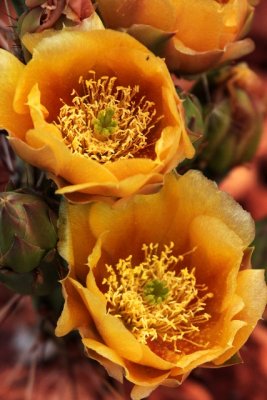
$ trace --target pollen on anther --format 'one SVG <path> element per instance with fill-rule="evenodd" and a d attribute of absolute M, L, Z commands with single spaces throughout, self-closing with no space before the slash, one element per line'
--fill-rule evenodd
<path fill-rule="evenodd" d="M 106 265 L 108 275 L 103 282 L 107 288 L 105 295 L 108 306 L 108 312 L 119 317 L 142 344 L 151 344 L 158 340 L 164 343 L 176 353 L 181 353 L 181 347 L 177 344 L 182 342 L 202 348 L 208 344 L 198 337 L 200 326 L 208 321 L 212 317 L 206 310 L 207 301 L 214 295 L 209 292 L 206 285 L 196 283 L 195 268 L 190 269 L 186 267 L 177 269 L 177 264 L 184 260 L 185 256 L 191 253 L 194 249 L 182 255 L 174 256 L 173 251 L 174 244 L 166 245 L 159 252 L 159 245 L 151 243 L 148 245 L 144 244 L 142 248 L 144 255 L 143 261 L 137 265 L 133 265 L 131 256 L 119 260 L 115 266 Z"/>
<path fill-rule="evenodd" d="M 97 79 L 95 72 L 90 71 L 90 79 L 79 78 L 82 95 L 73 90 L 71 105 L 62 101 L 62 106 L 59 112 L 58 119 L 55 123 L 61 133 L 64 142 L 71 151 L 90 158 L 100 163 L 106 163 L 121 159 L 127 159 L 137 157 L 145 157 L 147 149 L 151 152 L 157 139 L 154 133 L 162 116 L 158 116 L 155 103 L 142 95 L 140 86 L 124 86 L 119 84 L 116 77 L 103 76 Z"/>

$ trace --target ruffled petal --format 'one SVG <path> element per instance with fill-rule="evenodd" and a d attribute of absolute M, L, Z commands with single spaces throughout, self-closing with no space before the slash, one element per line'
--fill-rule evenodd
<path fill-rule="evenodd" d="M 192 250 L 188 248 L 189 233 L 187 228 L 196 217 L 202 215 L 209 215 L 219 219 L 242 240 L 243 250 L 251 243 L 254 237 L 254 223 L 250 215 L 228 195 L 218 190 L 217 186 L 197 171 L 191 171 L 180 177 L 171 174 L 166 177 L 164 186 L 160 192 L 146 196 L 136 196 L 128 204 L 122 201 L 112 207 L 100 203 L 93 205 L 89 218 L 92 231 L 96 237 L 102 232 L 111 230 L 112 234 L 104 245 L 106 251 L 110 254 L 119 254 L 123 257 L 133 254 L 140 254 L 140 250 L 143 243 L 169 243 L 173 241 L 178 254 Z M 151 223 L 158 228 L 151 229 Z M 129 243 L 129 248 L 123 243 Z"/>
<path fill-rule="evenodd" d="M 17 114 L 13 107 L 13 101 L 17 86 L 21 76 L 25 67 L 17 58 L 8 52 L 0 48 L 0 72 L 1 70 L 0 79 L 1 94 L 0 99 L 0 129 L 6 129 L 12 135 L 14 135 L 19 138 L 23 139 L 27 130 L 32 127 L 31 119 L 29 115 Z"/>
<path fill-rule="evenodd" d="M 215 365 L 220 365 L 233 356 L 245 343 L 255 327 L 259 319 L 261 318 L 267 303 L 267 289 L 264 278 L 264 270 L 244 270 L 239 273 L 237 281 L 237 292 L 244 302 L 244 308 L 233 318 L 244 322 L 244 325 L 236 334 L 233 341 L 232 347 L 216 360 L 214 361 Z"/>

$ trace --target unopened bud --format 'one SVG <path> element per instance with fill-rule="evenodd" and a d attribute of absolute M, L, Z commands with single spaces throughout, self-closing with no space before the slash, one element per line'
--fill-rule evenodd
<path fill-rule="evenodd" d="M 47 253 L 56 246 L 57 238 L 55 214 L 51 211 L 45 202 L 38 196 L 16 192 L 4 192 L 0 194 L 0 268 L 6 268 L 19 273 L 26 273 L 31 271 L 38 266 Z"/>
<path fill-rule="evenodd" d="M 203 86 L 201 91 L 200 84 L 196 86 L 196 93 L 203 105 L 206 113 L 204 134 L 202 140 L 203 147 L 201 152 L 196 156 L 194 167 L 203 170 L 209 177 L 221 179 L 234 166 L 250 161 L 256 152 L 263 128 L 263 118 L 266 104 L 259 77 L 244 64 L 241 64 L 234 67 L 228 67 L 223 69 L 216 74 L 212 73 L 208 79 L 208 88 L 210 97 L 209 102 L 203 98 Z"/>

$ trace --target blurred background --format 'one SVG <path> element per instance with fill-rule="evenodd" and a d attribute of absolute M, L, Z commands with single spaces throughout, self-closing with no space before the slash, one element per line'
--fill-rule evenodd
<path fill-rule="evenodd" d="M 0 284 L 0 399 L 11 400 L 57 400 L 104 400 L 129 399 L 130 388 L 127 383 L 120 385 L 109 378 L 102 367 L 82 356 L 83 349 L 76 346 L 76 337 L 70 337 L 66 347 L 59 342 L 57 347 L 46 335 L 40 335 L 39 326 L 42 320 L 38 321 L 29 298 L 15 295 Z M 219 369 L 208 369 L 200 368 L 194 371 L 184 384 L 177 389 L 159 388 L 150 396 L 149 400 L 267 400 L 267 323 L 265 314 L 265 320 L 260 321 L 252 336 L 242 350 L 243 364 Z M 220 184 L 221 188 L 231 194 L 257 220 L 264 220 L 267 216 L 267 118 L 264 124 L 264 132 L 257 152 L 252 162 L 234 168 Z M 257 8 L 251 34 L 257 49 L 246 60 L 252 69 L 262 77 L 262 86 L 267 96 L 267 0 L 262 0 Z M 4 189 L 13 168 L 8 159 L 12 156 L 3 137 L 0 135 L 0 154 L 4 155 L 0 160 L 0 190 Z M 7 48 L 9 32 L 5 29 L 10 22 L 5 14 L 4 1 L 0 1 L 0 47 Z M 267 242 L 267 224 L 265 222 L 261 232 L 261 242 Z M 265 258 L 261 256 L 262 268 L 267 266 L 267 249 Z M 44 303 L 43 307 L 44 313 L 46 309 Z"/>

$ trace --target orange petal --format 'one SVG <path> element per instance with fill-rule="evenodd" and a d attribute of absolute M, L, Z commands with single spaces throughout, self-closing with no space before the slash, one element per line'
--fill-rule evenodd
<path fill-rule="evenodd" d="M 71 331 L 79 328 L 83 326 L 87 326 L 91 323 L 92 324 L 90 316 L 78 293 L 71 283 L 67 277 L 63 282 L 63 292 L 65 300 L 64 307 L 60 317 L 57 323 L 57 326 L 55 332 L 56 336 L 63 336 Z"/>
<path fill-rule="evenodd" d="M 221 60 L 221 63 L 228 62 L 244 56 L 250 53 L 254 50 L 255 46 L 253 41 L 252 40 L 247 38 L 247 39 L 242 40 L 231 43 L 230 43 L 225 47 L 225 51 Z"/>
<path fill-rule="evenodd" d="M 134 174 L 138 175 L 142 175 L 148 174 L 152 172 L 156 172 L 160 169 L 153 160 L 144 158 L 135 158 L 131 159 L 123 159 L 110 163 L 106 165 L 107 170 L 111 172 L 119 181 L 126 179 L 134 175 Z"/>
<path fill-rule="evenodd" d="M 125 372 L 126 378 L 137 385 L 136 389 L 133 390 L 132 397 L 137 399 L 143 397 L 136 397 L 149 390 L 151 391 L 155 389 L 158 385 L 162 384 L 169 375 L 169 371 L 167 372 L 142 366 L 125 360 L 117 355 L 118 354 L 104 344 L 88 338 L 84 338 L 83 343 L 88 349 L 90 357 L 97 359 L 107 370 L 111 376 L 118 378 L 122 381 L 122 372 L 116 367 L 118 366 L 122 367 Z M 95 352 L 95 354 L 91 352 Z"/>
<path fill-rule="evenodd" d="M 207 71 L 209 69 L 213 66 L 219 63 L 223 55 L 223 50 L 219 49 L 208 51 L 198 52 L 187 47 L 179 40 L 175 37 L 170 39 L 166 45 L 162 54 L 165 58 L 168 66 L 171 71 L 179 71 L 183 73 L 192 74 L 196 74 L 203 71 Z"/>
<path fill-rule="evenodd" d="M 242 241 L 237 234 L 233 231 L 223 222 L 217 218 L 205 215 L 202 215 L 195 218 L 190 225 L 190 248 L 197 248 L 192 254 L 191 266 L 196 268 L 196 275 L 198 283 L 205 283 L 208 287 L 208 291 L 213 292 L 214 297 L 210 301 L 209 309 L 211 314 L 220 312 L 224 310 L 229 306 L 236 291 L 237 277 L 242 260 L 244 247 Z"/>
<path fill-rule="evenodd" d="M 235 336 L 233 343 L 232 348 L 226 352 L 214 362 L 217 365 L 222 364 L 240 349 L 247 340 L 255 327 L 257 322 L 261 318 L 267 303 L 267 289 L 264 278 L 264 270 L 244 270 L 239 273 L 237 284 L 237 292 L 244 302 L 244 307 L 234 318 L 245 322 L 245 326 L 240 329 Z"/>
<path fill-rule="evenodd" d="M 145 71 L 144 65 L 146 68 L 145 76 L 141 75 L 143 80 L 148 86 L 155 73 L 154 79 L 165 80 L 167 76 L 162 77 L 160 69 L 165 69 L 164 63 L 157 59 L 143 46 L 126 34 L 110 31 L 111 32 L 104 31 L 80 32 L 61 32 L 60 35 L 42 40 L 35 49 L 32 60 L 27 64 L 27 68 L 25 68 L 16 93 L 16 106 L 18 111 L 20 109 L 25 110 L 25 104 L 29 93 L 36 82 L 42 95 L 42 103 L 50 113 L 50 120 L 56 120 L 59 110 L 62 104 L 60 99 L 66 101 L 70 100 L 72 89 L 78 89 L 78 81 L 80 76 L 86 76 L 90 70 L 97 70 L 101 75 L 106 74 L 120 76 L 120 83 L 129 85 L 136 84 L 136 76 L 131 76 L 131 71 Z M 129 66 L 129 70 L 121 62 L 121 55 L 125 50 L 130 48 L 132 50 L 124 60 Z M 77 46 L 77 42 L 83 42 L 83 47 Z M 146 61 L 147 55 L 150 55 L 151 61 Z M 99 54 L 105 54 L 105 57 L 99 57 Z M 107 34 L 109 38 L 108 45 L 106 40 Z M 171 79 L 168 74 L 167 79 Z M 70 51 L 72 55 L 70 58 Z M 159 92 L 160 88 L 156 90 Z"/>
<path fill-rule="evenodd" d="M 132 361 L 139 361 L 142 355 L 142 351 L 141 346 L 130 332 L 126 329 L 121 321 L 117 318 L 106 313 L 106 304 L 100 300 L 99 296 L 94 295 L 76 281 L 72 280 L 72 284 L 80 294 L 93 319 L 99 333 L 107 345 L 107 346 L 111 348 L 120 356 Z"/>
<path fill-rule="evenodd" d="M 107 345 L 117 353 L 120 356 L 131 361 L 159 369 L 168 370 L 175 365 L 166 361 L 165 361 L 156 355 L 146 346 L 139 343 L 136 339 L 118 318 L 106 313 L 107 304 L 105 298 L 98 288 L 95 282 L 92 271 L 90 271 L 87 280 L 87 289 L 81 287 L 77 282 L 73 281 L 72 282 L 83 298 L 86 305 L 92 316 L 99 333 Z"/>
<path fill-rule="evenodd" d="M 51 149 L 51 148 L 47 146 L 43 146 L 39 148 L 34 149 L 23 141 L 15 137 L 10 137 L 9 141 L 16 154 L 31 165 L 36 166 L 45 170 L 50 169 L 50 168 L 56 172 L 58 171 L 58 161 L 55 153 Z"/>
<path fill-rule="evenodd" d="M 108 347 L 104 344 L 100 342 L 90 338 L 84 337 L 82 341 L 84 345 L 87 349 L 88 355 L 92 358 L 97 360 L 100 364 L 104 366 L 110 376 L 116 379 L 122 383 L 123 381 L 124 370 L 126 367 L 123 359 L 113 350 Z"/>
<path fill-rule="evenodd" d="M 180 0 L 175 2 L 176 8 L 176 14 L 177 18 L 176 23 L 177 32 L 176 36 L 180 40 L 189 48 L 193 49 L 200 52 L 223 48 L 229 42 L 235 40 L 245 21 L 248 10 L 247 0 L 239 0 L 229 1 L 224 4 L 211 0 L 203 2 L 202 0 Z M 196 35 L 193 29 L 197 25 L 199 33 Z"/>
<path fill-rule="evenodd" d="M 55 165 L 47 166 L 47 169 L 54 173 L 56 175 L 60 175 L 70 182 L 74 182 L 78 183 L 83 182 L 93 176 L 97 182 L 106 181 L 117 182 L 117 179 L 102 165 L 77 153 L 72 153 L 64 143 L 61 134 L 58 129 L 54 124 L 50 124 L 45 121 L 44 117 L 47 112 L 41 104 L 40 101 L 41 94 L 37 85 L 35 85 L 29 94 L 28 99 L 28 103 L 35 129 L 28 131 L 26 137 L 27 143 L 34 149 L 38 149 L 44 147 L 48 147 L 52 153 L 54 153 L 57 161 Z M 40 166 L 44 168 L 41 164 Z"/>
<path fill-rule="evenodd" d="M 112 230 L 112 235 L 109 235 L 109 239 L 102 244 L 109 254 L 118 254 L 122 257 L 126 257 L 130 254 L 140 254 L 140 250 L 143 243 L 168 243 L 174 241 L 177 252 L 183 253 L 189 250 L 188 245 L 188 227 L 194 218 L 203 214 L 215 217 L 223 222 L 242 239 L 243 250 L 254 238 L 254 224 L 251 216 L 228 195 L 218 190 L 214 183 L 208 180 L 200 173 L 196 171 L 191 171 L 178 178 L 174 175 L 166 176 L 165 184 L 159 193 L 145 196 L 136 196 L 127 203 L 122 201 L 112 207 L 100 203 L 93 205 L 89 218 L 92 231 L 96 237 L 105 231 Z M 158 228 L 151 229 L 151 223 Z M 129 246 L 124 245 L 129 242 Z"/>
<path fill-rule="evenodd" d="M 170 30 L 175 22 L 175 10 L 173 5 L 173 1 L 167 0 L 153 0 L 153 7 L 145 0 L 132 1 L 110 0 L 98 0 L 98 6 L 105 23 L 105 25 L 112 28 L 127 27 L 137 23 L 156 26 L 159 25 L 163 29 Z"/>
<path fill-rule="evenodd" d="M 80 282 L 85 282 L 88 271 L 87 260 L 88 262 L 88 254 L 90 254 L 95 244 L 95 239 L 90 230 L 88 217 L 90 205 L 77 206 L 66 202 L 62 202 L 60 207 L 59 244 L 58 246 L 60 254 L 69 262 L 71 271 L 71 276 L 80 280 Z"/>
<path fill-rule="evenodd" d="M 51 124 L 47 124 L 46 127 L 28 131 L 27 136 L 27 142 L 31 145 L 34 154 L 35 148 L 39 149 L 47 147 L 55 157 L 58 162 L 54 165 L 43 162 L 43 165 L 40 164 L 39 166 L 57 175 L 64 177 L 64 179 L 70 183 L 87 186 L 99 184 L 100 186 L 106 182 L 111 185 L 117 185 L 117 178 L 109 172 L 104 166 L 96 162 L 77 153 L 73 153 L 68 149 L 64 143 L 52 134 L 53 130 L 57 129 Z M 87 180 L 92 180 L 94 181 L 86 185 Z"/>
<path fill-rule="evenodd" d="M 215 322 L 212 320 L 200 328 L 201 335 L 209 344 L 206 349 L 201 349 L 185 355 L 182 355 L 177 362 L 177 367 L 172 370 L 171 376 L 175 377 L 190 373 L 194 368 L 213 361 L 223 354 L 226 350 L 231 348 L 236 334 L 244 325 L 243 321 L 232 320 L 235 314 L 241 310 L 244 306 L 242 299 L 238 296 L 234 294 L 232 298 L 232 303 L 229 309 L 225 310 Z"/>
<path fill-rule="evenodd" d="M 13 101 L 16 89 L 18 83 L 22 73 L 25 67 L 17 58 L 8 52 L 0 48 L 0 72 L 1 70 L 0 79 L 1 94 L 0 99 L 0 128 L 8 130 L 12 134 L 19 138 L 23 139 L 26 131 L 32 126 L 31 120 L 29 115 L 17 114 L 14 110 L 13 105 Z"/>
<path fill-rule="evenodd" d="M 243 209 L 234 199 L 227 194 L 219 190 L 214 182 L 207 179 L 199 171 L 190 171 L 178 179 L 179 203 L 180 215 L 184 214 L 184 218 L 189 222 L 188 219 L 201 214 L 208 215 L 218 218 L 223 222 L 234 232 L 239 236 L 243 243 L 244 249 L 253 241 L 255 233 L 255 227 L 254 222 L 250 214 Z M 170 177 L 170 182 L 165 184 L 171 185 L 171 181 L 175 178 Z M 182 226 L 188 226 L 187 224 Z"/>
<path fill-rule="evenodd" d="M 145 175 L 135 175 L 119 182 L 102 182 L 97 182 L 97 180 L 92 182 L 73 185 L 65 185 L 61 188 L 56 191 L 57 194 L 65 194 L 73 193 L 78 191 L 90 195 L 89 198 L 95 195 L 103 195 L 102 201 L 105 197 L 112 196 L 116 198 L 121 197 L 127 197 L 143 189 L 142 187 L 156 184 L 162 182 L 162 175 L 157 173 L 152 173 Z"/>

